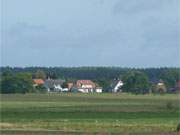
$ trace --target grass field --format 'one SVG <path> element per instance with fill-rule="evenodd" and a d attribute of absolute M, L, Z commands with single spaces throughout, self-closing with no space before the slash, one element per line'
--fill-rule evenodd
<path fill-rule="evenodd" d="M 76 135 L 83 134 L 95 134 L 102 135 L 106 134 L 139 135 L 173 135 L 177 134 L 175 131 L 177 126 L 180 121 L 180 103 L 179 95 L 141 95 L 119 94 L 79 94 L 62 93 L 58 94 L 15 94 L 1 95 L 1 119 L 0 123 L 1 131 L 0 129 L 2 135 L 47 135 L 72 134 Z"/>

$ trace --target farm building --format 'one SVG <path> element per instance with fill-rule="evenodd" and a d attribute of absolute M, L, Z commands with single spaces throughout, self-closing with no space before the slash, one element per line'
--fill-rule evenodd
<path fill-rule="evenodd" d="M 102 93 L 102 88 L 97 86 L 95 83 L 90 80 L 77 80 L 77 81 L 73 87 L 73 91 L 84 93 L 94 92 L 101 93 Z"/>
<path fill-rule="evenodd" d="M 159 93 L 163 93 L 167 92 L 167 89 L 165 84 L 162 80 L 158 80 L 160 81 L 156 84 L 156 87 L 155 92 Z"/>
<path fill-rule="evenodd" d="M 65 81 L 66 80 L 57 79 L 59 80 L 48 79 L 47 81 L 46 79 L 44 86 L 45 84 L 45 88 L 46 88 L 48 92 L 59 92 L 68 91 L 68 89 L 63 89 L 62 86 Z"/>
<path fill-rule="evenodd" d="M 177 81 L 175 85 L 174 92 L 179 93 L 180 93 L 180 81 Z"/>

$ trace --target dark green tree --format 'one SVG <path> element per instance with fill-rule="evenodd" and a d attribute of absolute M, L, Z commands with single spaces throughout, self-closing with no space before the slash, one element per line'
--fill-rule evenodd
<path fill-rule="evenodd" d="M 46 79 L 46 75 L 44 71 L 42 70 L 37 70 L 35 74 L 34 73 L 33 78 L 40 79 L 46 80 L 44 79 Z"/>
<path fill-rule="evenodd" d="M 100 79 L 97 79 L 93 81 L 97 84 L 99 84 L 97 85 L 103 88 L 103 92 L 109 92 L 110 88 L 110 84 L 112 83 L 110 79 L 104 78 Z"/>
<path fill-rule="evenodd" d="M 9 74 L 7 75 L 2 76 L 1 81 L 1 93 L 26 93 L 33 89 L 33 82 L 31 74 L 27 73 L 16 73 L 18 74 L 10 75 Z"/>
<path fill-rule="evenodd" d="M 148 78 L 144 73 L 136 71 L 132 72 L 134 71 L 129 71 L 131 72 L 127 72 L 122 78 L 123 82 L 124 82 L 123 91 L 128 92 L 139 94 L 140 93 L 142 94 L 150 92 L 149 91 L 149 83 Z"/>
<path fill-rule="evenodd" d="M 164 81 L 167 88 L 174 88 L 176 83 L 176 81 L 180 80 L 180 70 L 176 69 L 178 70 L 168 70 L 165 72 L 164 72 L 160 75 L 160 79 L 162 79 Z"/>

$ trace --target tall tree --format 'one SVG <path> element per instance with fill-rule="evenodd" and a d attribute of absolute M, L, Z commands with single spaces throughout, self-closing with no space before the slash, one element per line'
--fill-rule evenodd
<path fill-rule="evenodd" d="M 28 73 L 17 73 L 19 74 L 9 75 L 10 74 L 2 76 L 1 81 L 1 86 L 0 90 L 1 88 L 0 92 L 3 93 L 25 93 L 30 92 L 33 88 L 33 84 L 32 75 Z"/>
<path fill-rule="evenodd" d="M 166 86 L 168 87 L 166 88 L 174 88 L 176 83 L 176 81 L 180 80 L 180 70 L 176 69 L 178 70 L 167 70 L 167 71 L 162 73 L 160 76 L 160 78 L 164 81 Z"/>
<path fill-rule="evenodd" d="M 134 71 L 131 71 L 127 73 L 122 77 L 123 83 L 124 81 L 123 91 L 127 92 L 138 93 L 147 93 L 149 90 L 149 83 L 148 78 L 144 73 L 136 71 L 132 72 Z"/>
<path fill-rule="evenodd" d="M 45 80 L 46 79 L 46 75 L 44 71 L 42 70 L 37 70 L 35 74 L 34 73 L 34 78 L 42 79 Z"/>

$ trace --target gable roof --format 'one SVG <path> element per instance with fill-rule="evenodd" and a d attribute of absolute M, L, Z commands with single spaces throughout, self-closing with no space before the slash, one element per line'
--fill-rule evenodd
<path fill-rule="evenodd" d="M 116 81 L 116 79 L 111 82 L 111 86 L 109 87 L 113 88 L 116 87 L 119 83 L 123 83 L 122 80 L 117 79 Z"/>
<path fill-rule="evenodd" d="M 44 84 L 44 80 L 40 79 L 34 79 L 34 83 L 38 85 L 40 85 Z"/>
<path fill-rule="evenodd" d="M 82 85 L 91 85 L 94 89 L 96 86 L 96 84 L 90 80 L 77 80 L 76 86 L 77 85 L 79 87 Z"/>
<path fill-rule="evenodd" d="M 49 87 L 50 88 L 54 87 L 54 85 L 61 85 L 66 81 L 64 80 L 59 79 L 55 80 L 49 79 L 45 81 L 45 85 Z"/>

